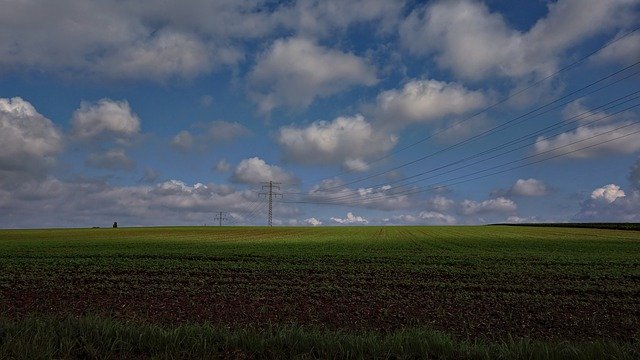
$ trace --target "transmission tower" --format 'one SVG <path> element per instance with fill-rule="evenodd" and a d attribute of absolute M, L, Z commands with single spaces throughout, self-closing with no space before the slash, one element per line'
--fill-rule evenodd
<path fill-rule="evenodd" d="M 223 212 L 221 211 L 217 213 L 214 219 L 219 221 L 219 226 L 222 226 L 222 222 L 223 220 L 225 221 L 227 220 L 226 216 L 226 212 Z"/>
<path fill-rule="evenodd" d="M 268 197 L 268 226 L 272 226 L 272 209 L 273 197 L 284 196 L 280 193 L 277 193 L 272 190 L 280 190 L 279 183 L 277 182 L 270 181 L 262 186 L 262 190 L 268 189 L 268 193 L 264 192 L 258 194 Z"/>

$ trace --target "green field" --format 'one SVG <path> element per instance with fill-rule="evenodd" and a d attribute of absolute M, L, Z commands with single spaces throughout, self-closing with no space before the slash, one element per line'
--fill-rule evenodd
<path fill-rule="evenodd" d="M 129 351 L 145 356 L 171 354 L 187 357 L 213 353 L 227 358 L 276 357 L 410 357 L 427 353 L 437 357 L 517 358 L 533 353 L 548 357 L 560 356 L 632 358 L 640 355 L 640 233 L 636 231 L 571 228 L 488 226 L 480 227 L 323 227 L 319 228 L 203 227 L 22 230 L 0 230 L 0 357 L 12 357 L 26 348 L 45 347 L 52 357 L 92 357 L 87 348 L 106 346 L 116 354 Z M 150 333 L 176 346 L 157 354 L 133 335 L 120 339 L 124 333 Z M 213 350 L 206 350 L 206 338 Z"/>

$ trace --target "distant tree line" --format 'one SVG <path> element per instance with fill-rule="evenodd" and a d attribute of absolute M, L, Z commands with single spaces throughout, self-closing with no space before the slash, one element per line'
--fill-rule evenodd
<path fill-rule="evenodd" d="M 551 227 L 574 228 L 587 228 L 604 229 L 627 230 L 631 230 L 640 231 L 640 223 L 516 223 L 518 224 L 510 223 L 506 223 L 502 224 L 492 224 L 490 225 L 515 226 L 542 227 Z"/>

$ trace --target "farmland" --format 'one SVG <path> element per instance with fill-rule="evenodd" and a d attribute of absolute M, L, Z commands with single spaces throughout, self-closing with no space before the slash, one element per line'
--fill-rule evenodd
<path fill-rule="evenodd" d="M 637 346 L 640 334 L 640 234 L 636 231 L 572 228 L 488 226 L 482 227 L 325 227 L 321 228 L 197 227 L 92 229 L 0 230 L 0 311 L 3 321 L 10 324 L 35 318 L 92 318 L 168 327 L 202 324 L 229 329 L 266 329 L 294 327 L 349 333 L 391 334 L 412 329 L 426 329 L 442 332 L 462 341 L 498 342 L 507 339 L 529 339 L 552 342 L 584 342 L 605 340 Z"/>

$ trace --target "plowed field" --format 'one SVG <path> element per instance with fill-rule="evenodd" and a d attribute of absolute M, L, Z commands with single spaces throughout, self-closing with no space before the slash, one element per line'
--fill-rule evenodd
<path fill-rule="evenodd" d="M 4 318 L 15 319 L 36 314 L 63 316 L 94 315 L 162 324 L 209 323 L 233 327 L 240 326 L 307 325 L 333 329 L 378 331 L 383 332 L 416 326 L 445 331 L 466 339 L 493 339 L 507 336 L 566 340 L 611 339 L 631 341 L 640 335 L 640 233 L 636 231 L 561 228 L 488 226 L 484 227 L 358 227 L 286 228 L 237 227 L 80 229 L 70 230 L 0 230 L 0 312 Z"/>

